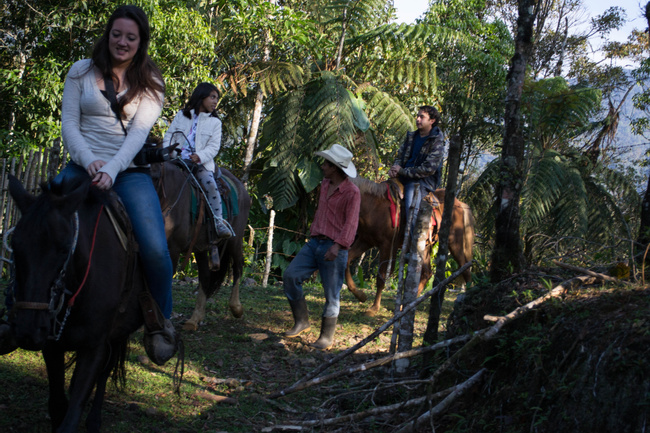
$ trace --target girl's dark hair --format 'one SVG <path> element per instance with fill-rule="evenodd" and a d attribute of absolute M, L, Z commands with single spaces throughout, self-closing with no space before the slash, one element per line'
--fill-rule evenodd
<path fill-rule="evenodd" d="M 198 85 L 194 90 L 189 100 L 186 104 L 182 111 L 187 118 L 191 119 L 191 110 L 193 109 L 198 116 L 199 109 L 205 98 L 209 97 L 212 92 L 216 90 L 218 97 L 220 97 L 220 93 L 217 87 L 212 84 L 207 82 L 203 82 Z M 210 115 L 217 118 L 216 108 Z"/>
<path fill-rule="evenodd" d="M 123 5 L 115 10 L 108 21 L 103 34 L 95 44 L 92 55 L 92 66 L 96 66 L 101 72 L 103 77 L 112 76 L 119 83 L 119 79 L 112 71 L 112 62 L 108 44 L 111 31 L 115 21 L 120 18 L 130 19 L 136 23 L 139 29 L 140 43 L 137 51 L 126 72 L 126 78 L 129 88 L 125 96 L 118 101 L 119 110 L 122 111 L 124 106 L 140 95 L 149 92 L 162 103 L 159 97 L 159 93 L 164 93 L 165 89 L 163 75 L 148 54 L 148 50 L 150 39 L 150 30 L 148 18 L 145 13 L 140 7 L 131 5 Z"/>

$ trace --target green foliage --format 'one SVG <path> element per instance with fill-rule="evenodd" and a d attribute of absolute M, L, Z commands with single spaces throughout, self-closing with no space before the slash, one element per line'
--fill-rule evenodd
<path fill-rule="evenodd" d="M 368 127 L 370 122 L 362 110 L 363 101 L 354 94 L 348 86 L 349 81 L 344 76 L 334 72 L 325 71 L 314 74 L 308 82 L 275 100 L 274 110 L 266 118 L 260 140 L 258 166 L 263 170 L 258 184 L 259 190 L 272 196 L 275 210 L 282 210 L 292 206 L 305 194 L 310 192 L 320 183 L 321 175 L 313 155 L 315 151 L 329 148 L 334 142 L 354 150 L 361 131 L 360 127 Z M 367 105 L 373 108 L 379 104 L 372 102 Z M 387 109 L 379 113 L 384 116 Z M 391 100 L 385 96 L 384 100 Z"/>
<path fill-rule="evenodd" d="M 555 253 L 575 248 L 579 239 L 600 244 L 604 244 L 618 237 L 632 238 L 627 220 L 639 210 L 640 198 L 629 178 L 596 161 L 591 160 L 577 148 L 581 143 L 582 137 L 595 126 L 589 121 L 600 105 L 600 91 L 577 86 L 572 88 L 560 77 L 527 84 L 522 100 L 522 105 L 526 128 L 524 132 L 527 142 L 524 182 L 521 189 L 521 233 L 529 260 L 538 261 L 547 254 L 547 249 L 553 247 Z M 482 232 L 492 238 L 494 225 L 492 209 L 499 163 L 498 159 L 489 164 L 468 192 L 469 198 L 476 213 L 485 216 L 480 222 Z"/>

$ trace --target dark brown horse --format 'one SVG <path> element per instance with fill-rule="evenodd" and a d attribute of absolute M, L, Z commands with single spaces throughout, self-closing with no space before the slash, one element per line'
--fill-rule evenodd
<path fill-rule="evenodd" d="M 397 251 L 403 244 L 406 213 L 402 210 L 397 228 L 393 227 L 391 212 L 391 201 L 398 205 L 397 209 L 403 209 L 401 198 L 403 185 L 393 180 L 377 183 L 361 177 L 351 179 L 361 190 L 361 202 L 359 224 L 355 241 L 349 251 L 346 273 L 346 282 L 351 292 L 363 303 L 367 296 L 355 286 L 349 268 L 350 263 L 370 248 L 379 248 L 379 266 L 376 282 L 377 286 L 374 304 L 366 311 L 367 315 L 374 316 L 380 309 L 382 292 L 385 286 L 386 270 L 390 260 L 390 274 L 394 270 Z M 471 260 L 474 240 L 474 219 L 470 207 L 456 198 L 452 217 L 449 244 L 451 254 L 460 266 Z M 418 293 L 422 291 L 432 274 L 430 259 L 431 248 L 437 241 L 437 225 L 424 258 Z M 444 208 L 445 189 L 439 189 L 434 193 L 440 203 L 440 216 Z M 471 280 L 471 272 L 468 268 L 463 274 L 464 281 L 468 284 Z"/>
<path fill-rule="evenodd" d="M 49 412 L 54 432 L 76 432 L 93 387 L 95 394 L 86 422 L 87 432 L 100 432 L 101 412 L 107 380 L 111 374 L 123 378 L 128 336 L 144 324 L 138 297 L 145 287 L 126 213 L 113 208 L 112 217 L 122 221 L 127 237 L 123 244 L 111 222 L 107 210 L 116 200 L 113 192 L 102 192 L 90 185 L 90 178 L 74 185 L 50 184 L 43 186 L 43 193 L 36 198 L 27 192 L 16 178 L 10 177 L 9 189 L 22 214 L 12 236 L 15 277 L 13 307 L 9 319 L 16 341 L 21 348 L 28 350 L 42 350 L 49 381 Z M 76 361 L 67 396 L 65 390 L 66 361 L 63 354 L 69 351 L 76 351 Z"/>
<path fill-rule="evenodd" d="M 182 253 L 187 257 L 190 253 L 194 253 L 199 273 L 199 294 L 197 298 L 194 311 L 190 319 L 185 322 L 183 330 L 193 331 L 197 329 L 200 322 L 204 319 L 207 299 L 219 290 L 232 268 L 233 285 L 229 302 L 229 307 L 234 317 L 239 318 L 244 314 L 239 297 L 239 286 L 243 271 L 244 262 L 243 251 L 243 238 L 251 206 L 251 199 L 242 182 L 226 169 L 221 168 L 222 176 L 228 179 L 227 183 L 236 189 L 236 202 L 224 207 L 224 214 L 236 234 L 219 245 L 221 261 L 219 270 L 210 270 L 208 253 L 211 247 L 208 232 L 212 221 L 202 218 L 210 211 L 207 204 L 198 191 L 192 192 L 193 187 L 192 178 L 175 163 L 152 164 L 152 173 L 161 204 L 172 263 L 176 266 Z M 226 204 L 230 201 L 223 193 L 221 198 Z M 195 216 L 192 215 L 193 201 L 199 205 L 195 207 Z M 235 216 L 233 210 L 238 211 Z"/>

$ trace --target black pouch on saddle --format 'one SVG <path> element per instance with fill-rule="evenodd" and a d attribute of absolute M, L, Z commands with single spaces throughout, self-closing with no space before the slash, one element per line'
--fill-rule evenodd
<path fill-rule="evenodd" d="M 133 160 L 135 165 L 142 166 L 154 163 L 159 163 L 171 160 L 171 153 L 175 147 L 170 146 L 166 148 L 158 148 L 151 140 L 149 136 L 148 136 L 143 147 L 136 155 Z"/>
<path fill-rule="evenodd" d="M 143 166 L 153 163 L 158 163 L 168 161 L 171 159 L 171 152 L 175 149 L 176 145 L 170 146 L 166 148 L 158 148 L 148 135 L 142 148 L 135 156 L 133 160 L 134 165 Z M 124 125 L 121 117 L 119 113 L 117 100 L 112 78 L 107 76 L 108 77 L 104 77 L 106 92 L 112 110 L 119 121 L 125 136 L 127 135 L 127 131 Z"/>

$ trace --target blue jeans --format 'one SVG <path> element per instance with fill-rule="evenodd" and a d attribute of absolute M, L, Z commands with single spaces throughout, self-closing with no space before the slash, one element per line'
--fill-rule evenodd
<path fill-rule="evenodd" d="M 142 172 L 121 172 L 114 181 L 113 188 L 120 198 L 130 219 L 136 240 L 139 245 L 139 253 L 146 280 L 153 297 L 158 304 L 165 318 L 170 318 L 172 311 L 172 287 L 173 267 L 167 243 L 163 218 L 158 196 L 150 176 Z M 76 178 L 89 178 L 88 172 L 77 164 L 71 162 L 55 177 L 54 182 L 72 181 Z"/>
<path fill-rule="evenodd" d="M 309 242 L 301 249 L 284 272 L 283 279 L 284 293 L 290 301 L 296 301 L 304 297 L 302 283 L 310 277 L 317 269 L 319 272 L 325 296 L 325 305 L 323 311 L 323 317 L 338 317 L 340 309 L 340 293 L 344 278 L 348 255 L 348 250 L 340 249 L 335 260 L 327 261 L 324 257 L 329 248 L 333 245 L 333 241 L 311 238 Z"/>

